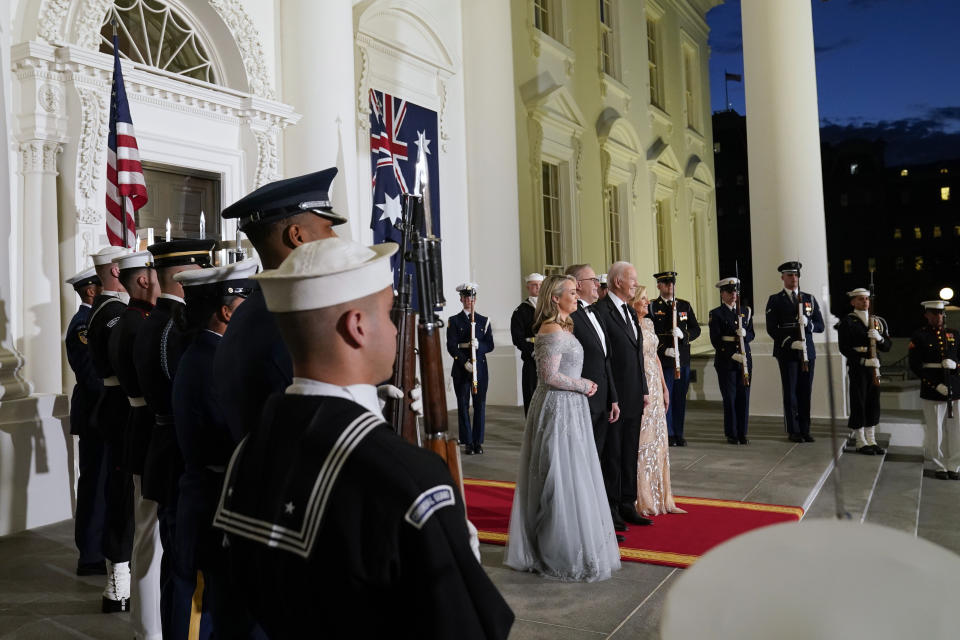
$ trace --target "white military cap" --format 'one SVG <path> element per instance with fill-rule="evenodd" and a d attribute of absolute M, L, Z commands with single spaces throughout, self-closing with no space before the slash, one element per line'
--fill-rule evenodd
<path fill-rule="evenodd" d="M 462 297 L 463 296 L 476 296 L 479 286 L 477 283 L 469 282 L 459 284 L 456 288 L 456 291 L 460 293 Z"/>
<path fill-rule="evenodd" d="M 183 285 L 188 302 L 193 298 L 209 296 L 223 296 L 236 295 L 245 297 L 251 293 L 256 287 L 251 277 L 255 274 L 258 267 L 256 260 L 247 259 L 235 263 L 213 268 L 207 268 L 184 271 L 174 274 L 174 279 Z"/>
<path fill-rule="evenodd" d="M 139 268 L 149 268 L 153 266 L 153 255 L 148 251 L 140 251 L 138 252 L 119 255 L 114 257 L 112 262 L 116 263 L 120 270 Z"/>
<path fill-rule="evenodd" d="M 76 289 L 81 288 L 90 284 L 100 284 L 100 280 L 96 272 L 95 268 L 91 267 L 79 272 L 66 280 L 65 283 L 72 286 Z"/>
<path fill-rule="evenodd" d="M 114 259 L 121 255 L 125 254 L 128 250 L 119 246 L 108 246 L 103 248 L 96 253 L 90 255 L 93 261 L 94 266 L 100 266 L 108 264 L 114 261 Z"/>
<path fill-rule="evenodd" d="M 545 276 L 536 272 L 530 273 L 532 274 L 527 275 L 525 279 L 525 283 L 536 282 L 542 282 L 545 278 Z"/>
<path fill-rule="evenodd" d="M 740 280 L 735 277 L 729 277 L 720 280 L 715 284 L 716 288 L 721 288 L 729 286 L 736 286 L 740 284 Z"/>
<path fill-rule="evenodd" d="M 921 304 L 924 309 L 933 310 L 945 310 L 947 302 L 943 300 L 931 300 L 929 301 L 923 301 Z"/>
<path fill-rule="evenodd" d="M 847 292 L 847 295 L 852 298 L 862 296 L 870 296 L 870 290 L 860 287 Z"/>
<path fill-rule="evenodd" d="M 605 273 L 601 273 L 603 274 L 599 274 L 598 278 L 600 284 L 607 284 L 607 274 Z"/>
<path fill-rule="evenodd" d="M 338 237 L 332 237 L 300 245 L 285 259 L 277 269 L 267 270 L 255 277 L 263 290 L 268 310 L 275 312 L 291 312 L 325 308 L 368 296 L 394 284 L 389 257 L 398 250 L 398 244 L 390 242 L 378 244 L 369 247 Z"/>

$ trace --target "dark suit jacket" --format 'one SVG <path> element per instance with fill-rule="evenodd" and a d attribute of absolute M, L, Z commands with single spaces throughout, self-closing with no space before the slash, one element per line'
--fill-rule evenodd
<path fill-rule="evenodd" d="M 635 312 L 628 304 L 627 309 L 636 328 L 636 338 L 632 329 L 626 324 L 620 311 L 608 295 L 594 305 L 609 337 L 608 347 L 612 376 L 619 400 L 619 406 L 623 417 L 633 419 L 641 417 L 644 407 L 643 396 L 649 394 L 644 371 L 642 337 Z"/>
<path fill-rule="evenodd" d="M 583 368 L 581 376 L 597 383 L 597 392 L 588 399 L 591 413 L 608 412 L 612 404 L 618 402 L 609 356 L 610 340 L 602 321 L 598 309 L 594 311 L 606 338 L 608 352 L 605 353 L 599 337 L 583 306 L 578 306 L 577 311 L 570 315 L 574 323 L 574 334 L 582 346 L 584 354 Z"/>

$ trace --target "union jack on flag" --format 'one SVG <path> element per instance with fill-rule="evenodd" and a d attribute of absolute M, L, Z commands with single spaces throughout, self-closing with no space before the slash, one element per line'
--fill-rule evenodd
<path fill-rule="evenodd" d="M 433 111 L 389 94 L 371 89 L 369 93 L 372 190 L 372 209 L 371 228 L 374 233 L 374 243 L 401 242 L 402 234 L 395 226 L 402 213 L 402 194 L 410 193 L 415 183 L 415 166 L 420 153 L 426 154 L 432 214 L 432 230 L 434 235 L 440 236 L 438 156 L 437 151 L 437 113 Z M 400 255 L 394 254 L 392 265 L 396 276 Z"/>
<path fill-rule="evenodd" d="M 106 197 L 106 230 L 109 243 L 116 246 L 134 247 L 136 239 L 136 226 L 134 214 L 147 203 L 148 199 L 138 148 L 123 81 L 117 39 L 115 34 L 113 38 L 114 59 L 114 71 L 111 98 L 109 125 Z"/>

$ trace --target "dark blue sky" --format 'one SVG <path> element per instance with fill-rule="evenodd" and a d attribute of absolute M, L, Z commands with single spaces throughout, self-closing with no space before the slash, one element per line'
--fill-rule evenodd
<path fill-rule="evenodd" d="M 881 137 L 889 141 L 888 161 L 923 162 L 945 157 L 960 157 L 960 0 L 812 0 L 820 117 L 826 140 L 859 135 L 870 138 Z M 743 73 L 742 40 L 739 0 L 729 0 L 709 12 L 711 59 L 710 63 L 712 110 L 724 110 L 724 71 Z M 743 83 L 729 83 L 729 99 L 736 112 L 745 113 Z"/>

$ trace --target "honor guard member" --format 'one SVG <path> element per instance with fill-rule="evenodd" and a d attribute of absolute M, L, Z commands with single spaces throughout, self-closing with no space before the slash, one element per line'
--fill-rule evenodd
<path fill-rule="evenodd" d="M 801 262 L 791 261 L 782 264 L 778 267 L 784 286 L 783 290 L 769 297 L 766 307 L 766 329 L 773 341 L 773 356 L 777 359 L 781 378 L 785 425 L 791 442 L 814 442 L 814 437 L 810 433 L 810 406 L 816 354 L 812 333 L 823 333 L 824 323 L 819 304 L 813 295 L 799 290 Z"/>
<path fill-rule="evenodd" d="M 514 616 L 471 551 L 462 498 L 442 459 L 399 438 L 384 421 L 374 384 L 391 376 L 397 331 L 390 316 L 393 299 L 393 280 L 389 258 L 398 248 L 393 242 L 366 247 L 336 237 L 298 246 L 278 268 L 256 275 L 294 361 L 294 384 L 269 399 L 260 424 L 239 444 L 230 462 L 214 525 L 224 531 L 234 573 L 253 615 L 272 640 L 312 637 L 321 629 L 325 637 L 406 637 L 475 639 L 507 637 Z M 328 614 L 318 618 L 318 602 Z"/>
<path fill-rule="evenodd" d="M 177 440 L 186 466 L 179 482 L 179 494 L 176 512 L 176 558 L 177 588 L 174 637 L 187 639 L 191 625 L 191 594 L 202 576 L 202 613 L 200 619 L 201 635 L 208 631 L 216 638 L 241 638 L 250 636 L 252 624 L 239 603 L 227 576 L 227 561 L 220 543 L 222 535 L 215 534 L 212 523 L 227 464 L 234 450 L 235 442 L 221 409 L 225 402 L 218 402 L 214 386 L 213 371 L 216 351 L 221 347 L 222 337 L 234 314 L 248 296 L 258 288 L 250 277 L 256 272 L 257 264 L 253 259 L 215 268 L 180 272 L 173 277 L 184 287 L 186 302 L 186 329 L 193 339 L 182 355 L 173 384 L 173 409 Z"/>
<path fill-rule="evenodd" d="M 154 421 L 152 434 L 144 463 L 142 482 L 143 497 L 156 502 L 161 545 L 163 549 L 160 568 L 161 606 L 161 621 L 164 630 L 170 637 L 173 607 L 174 587 L 173 571 L 174 567 L 177 487 L 183 468 L 182 458 L 177 443 L 173 420 L 172 395 L 172 381 L 185 345 L 181 328 L 184 323 L 185 304 L 182 285 L 173 278 L 176 273 L 210 266 L 210 252 L 214 248 L 215 240 L 201 240 L 183 239 L 149 245 L 161 292 L 155 306 L 138 331 L 133 350 L 135 367 L 145 401 Z M 192 590 L 187 598 L 188 603 L 192 596 Z"/>
<path fill-rule="evenodd" d="M 87 327 L 93 303 L 101 288 L 101 282 L 92 266 L 68 279 L 66 283 L 72 286 L 80 298 L 80 306 L 70 322 L 66 333 L 65 344 L 68 361 L 76 379 L 70 402 L 70 434 L 78 436 L 78 476 L 76 493 L 75 540 L 79 553 L 76 575 L 106 575 L 103 552 L 103 539 L 105 511 L 104 493 L 106 484 L 106 470 L 103 439 L 89 425 L 91 415 L 102 389 L 102 383 L 92 365 L 87 336 Z"/>
<path fill-rule="evenodd" d="M 709 311 L 709 325 L 710 339 L 715 351 L 714 367 L 716 371 L 723 404 L 724 420 L 724 433 L 729 444 L 748 444 L 747 432 L 748 426 L 750 388 L 745 379 L 743 365 L 745 361 L 748 373 L 753 371 L 750 343 L 755 337 L 752 320 L 752 309 L 748 306 L 741 306 L 738 319 L 737 301 L 740 282 L 738 278 L 731 277 L 717 281 L 716 286 L 720 291 L 721 305 Z M 739 351 L 741 337 L 744 345 L 744 352 Z"/>
<path fill-rule="evenodd" d="M 684 434 L 685 404 L 690 375 L 690 342 L 698 338 L 702 332 L 689 301 L 676 299 L 677 323 L 673 327 L 673 302 L 675 294 L 675 285 L 677 273 L 672 270 L 654 274 L 660 295 L 649 304 L 649 314 L 659 339 L 658 353 L 669 395 L 669 404 L 666 417 L 668 429 L 668 439 L 670 446 L 687 446 Z M 675 378 L 676 362 L 673 346 L 673 337 L 676 336 L 679 350 L 680 370 L 680 378 Z"/>
<path fill-rule="evenodd" d="M 599 284 L 598 295 L 598 299 L 601 300 L 605 298 L 608 292 L 607 281 L 607 274 L 603 273 L 598 275 Z"/>
<path fill-rule="evenodd" d="M 222 408 L 237 440 L 257 422 L 267 397 L 286 388 L 292 382 L 292 362 L 272 316 L 267 310 L 262 294 L 258 291 L 250 296 L 231 322 L 223 338 L 223 348 L 218 350 L 214 376 L 219 397 L 232 399 Z M 294 248 L 310 241 L 336 236 L 333 227 L 346 223 L 346 218 L 333 210 L 329 194 L 337 169 L 333 168 L 264 185 L 225 209 L 221 214 L 224 219 L 234 219 L 253 244 L 264 269 L 275 269 Z"/>
<path fill-rule="evenodd" d="M 109 357 L 109 340 L 125 307 L 128 296 L 119 280 L 119 268 L 112 259 L 127 252 L 121 247 L 109 246 L 92 255 L 93 264 L 102 285 L 101 293 L 94 299 L 87 327 L 87 338 L 92 365 L 103 386 L 93 413 L 90 426 L 103 439 L 107 470 L 105 497 L 106 509 L 103 552 L 107 562 L 107 579 L 102 598 L 102 612 L 107 613 L 128 611 L 130 594 L 130 562 L 134 531 L 132 478 L 123 465 L 124 431 L 129 411 L 129 405 L 117 378 Z"/>
<path fill-rule="evenodd" d="M 134 533 L 131 563 L 131 620 L 137 637 L 152 638 L 162 635 L 160 608 L 160 560 L 162 556 L 157 515 L 157 503 L 144 497 L 142 491 L 142 476 L 144 463 L 154 425 L 154 417 L 144 399 L 134 360 L 134 346 L 138 332 L 154 307 L 160 291 L 152 255 L 148 250 L 118 256 L 113 260 L 119 270 L 119 279 L 130 296 L 128 304 L 111 333 L 108 348 L 111 365 L 129 404 L 124 436 L 124 462 L 128 471 L 132 474 L 134 509 Z"/>
<path fill-rule="evenodd" d="M 960 359 L 960 331 L 945 327 L 945 302 L 940 300 L 922 302 L 927 324 L 912 335 L 908 352 L 908 359 L 911 371 L 921 380 L 920 394 L 925 426 L 924 456 L 934 462 L 936 478 L 960 480 L 960 409 L 956 401 L 960 396 L 960 378 L 957 371 L 957 363 Z"/>
<path fill-rule="evenodd" d="M 470 455 L 483 453 L 485 418 L 485 402 L 489 379 L 485 355 L 494 349 L 492 329 L 488 318 L 474 312 L 475 301 L 478 288 L 478 284 L 469 282 L 456 286 L 464 310 L 448 319 L 446 342 L 447 350 L 453 359 L 451 373 L 458 406 L 459 440 L 465 447 L 464 454 Z M 473 404 L 473 421 L 471 425 L 469 411 L 471 400 Z M 476 368 L 477 388 L 473 388 L 474 368 Z M 471 319 L 474 323 L 474 332 L 471 338 Z"/>
<path fill-rule="evenodd" d="M 514 311 L 511 317 L 511 335 L 513 344 L 520 352 L 522 363 L 522 394 L 525 414 L 527 412 L 533 394 L 537 385 L 537 378 L 536 365 L 533 357 L 534 341 L 533 322 L 538 293 L 544 276 L 538 273 L 532 273 L 524 279 L 528 296 Z"/>
<path fill-rule="evenodd" d="M 870 355 L 870 341 L 874 340 L 878 351 L 888 352 L 892 346 L 887 323 L 883 318 L 870 313 L 870 291 L 864 288 L 857 288 L 847 293 L 854 310 L 840 319 L 837 327 L 839 350 L 846 359 L 849 377 L 850 414 L 848 425 L 854 435 L 858 454 L 881 455 L 886 452 L 878 444 L 875 437 L 875 428 L 880 419 L 879 359 Z"/>

